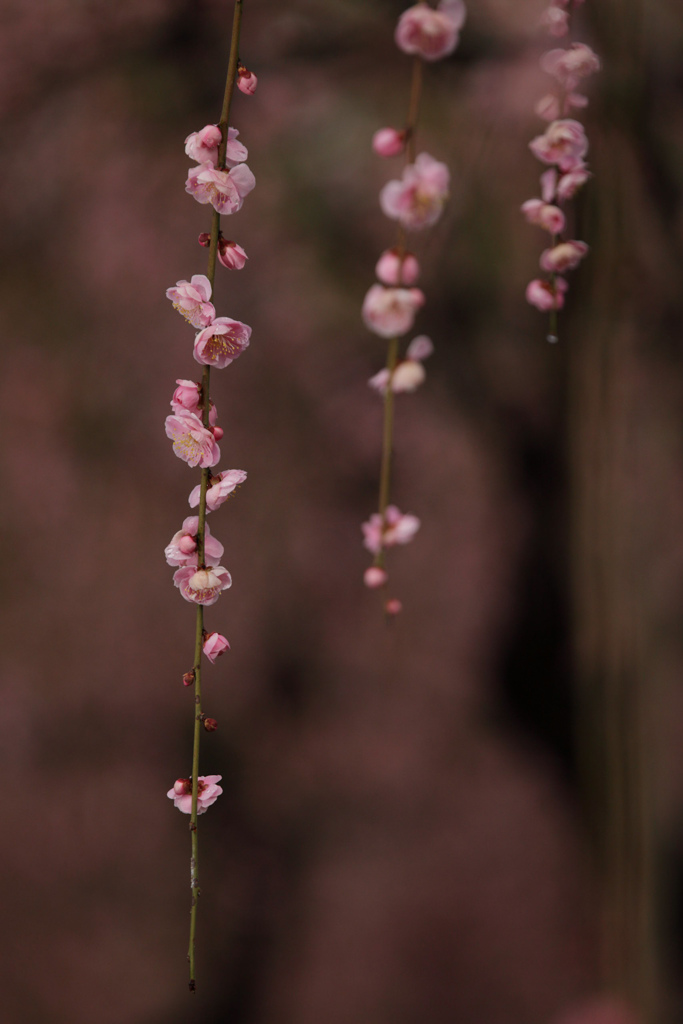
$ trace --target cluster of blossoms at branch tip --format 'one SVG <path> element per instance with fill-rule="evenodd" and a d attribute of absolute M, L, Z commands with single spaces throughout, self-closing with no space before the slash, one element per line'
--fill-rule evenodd
<path fill-rule="evenodd" d="M 378 281 L 369 288 L 362 305 L 362 318 L 369 330 L 389 342 L 387 365 L 369 379 L 370 386 L 384 398 L 387 422 L 391 422 L 390 404 L 394 394 L 414 392 L 425 380 L 424 360 L 433 353 L 432 341 L 424 334 L 410 341 L 403 358 L 397 356 L 397 341 L 412 330 L 418 312 L 426 301 L 423 291 L 415 285 L 420 275 L 419 259 L 406 246 L 406 233 L 427 229 L 439 221 L 449 194 L 450 177 L 449 168 L 426 152 L 415 153 L 415 121 L 418 104 L 415 92 L 407 124 L 404 128 L 382 127 L 374 133 L 371 146 L 377 155 L 388 159 L 407 153 L 407 161 L 400 175 L 387 182 L 380 191 L 379 202 L 383 213 L 398 226 L 398 244 L 380 254 L 375 270 Z M 394 37 L 399 49 L 415 58 L 413 91 L 419 88 L 419 61 L 436 61 L 454 53 L 466 15 L 464 0 L 438 0 L 436 7 L 422 1 L 405 10 L 398 20 Z M 388 503 L 388 474 L 380 487 L 380 509 L 362 526 L 365 546 L 375 557 L 374 563 L 364 574 L 365 585 L 372 589 L 383 587 L 388 581 L 384 555 L 387 548 L 409 542 L 421 525 L 416 516 L 401 514 L 397 507 Z M 400 613 L 401 603 L 393 598 L 385 602 L 385 610 L 390 616 Z M 389 466 L 390 451 L 384 450 L 383 465 Z"/>
<path fill-rule="evenodd" d="M 590 175 L 585 159 L 589 146 L 583 125 L 569 114 L 588 105 L 588 98 L 578 91 L 581 81 L 600 69 L 600 60 L 590 47 L 582 43 L 574 43 L 566 48 L 556 48 L 544 53 L 540 67 L 555 80 L 555 89 L 540 99 L 535 108 L 538 116 L 549 123 L 544 133 L 533 139 L 529 145 L 534 156 L 547 167 L 540 177 L 540 197 L 529 200 L 522 205 L 521 210 L 528 222 L 549 232 L 551 245 L 540 256 L 540 268 L 549 276 L 532 280 L 526 290 L 527 301 L 538 309 L 555 315 L 563 307 L 568 284 L 562 273 L 577 267 L 589 250 L 585 242 L 564 238 L 567 220 L 563 207 L 589 179 Z M 542 25 L 552 37 L 566 36 L 570 29 L 571 10 L 584 0 L 553 0 L 541 18 Z M 550 333 L 547 340 L 556 341 L 556 334 Z"/>
<path fill-rule="evenodd" d="M 178 378 L 171 400 L 171 413 L 166 419 L 166 435 L 172 440 L 174 453 L 189 465 L 206 471 L 205 513 L 216 511 L 246 478 L 246 473 L 238 468 L 212 472 L 220 460 L 219 442 L 225 433 L 217 423 L 217 410 L 208 393 L 209 367 L 223 369 L 235 361 L 250 344 L 251 328 L 240 321 L 226 316 L 217 316 L 212 300 L 212 283 L 206 275 L 197 274 L 176 284 L 165 292 L 174 307 L 196 330 L 193 347 L 194 360 L 206 368 L 202 382 Z M 185 139 L 185 153 L 197 163 L 188 174 L 186 189 L 201 204 L 211 204 L 218 215 L 236 213 L 256 182 L 245 162 L 248 154 L 235 129 L 229 128 L 225 140 L 218 125 L 209 125 Z M 166 562 L 175 568 L 173 580 L 183 599 L 196 605 L 212 606 L 232 583 L 230 572 L 220 564 L 225 550 L 204 520 L 201 537 L 200 515 L 189 515 L 165 548 Z M 226 240 L 219 230 L 216 251 L 217 260 L 230 271 L 244 268 L 248 256 L 238 243 Z M 202 813 L 221 795 L 220 776 L 198 777 L 197 813 Z M 228 641 L 220 632 L 202 632 L 201 651 L 211 664 L 231 647 Z M 192 813 L 192 779 L 178 779 L 167 795 L 183 813 Z M 243 93 L 253 94 L 257 77 L 240 65 L 237 84 Z M 189 493 L 189 507 L 201 506 L 202 482 Z M 216 720 L 200 715 L 205 730 L 215 731 Z M 196 669 L 183 674 L 184 686 L 195 684 Z M 211 246 L 211 234 L 199 235 L 200 246 Z"/>

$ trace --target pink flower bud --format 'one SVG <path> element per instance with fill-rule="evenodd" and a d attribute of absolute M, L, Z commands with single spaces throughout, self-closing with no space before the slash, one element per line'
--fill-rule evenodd
<path fill-rule="evenodd" d="M 406 251 L 402 257 L 397 249 L 389 249 L 382 253 L 375 267 L 376 275 L 383 284 L 391 286 L 403 285 L 410 286 L 414 284 L 419 277 L 420 269 L 418 261 L 414 254 Z"/>
<path fill-rule="evenodd" d="M 230 645 L 226 638 L 217 632 L 212 632 L 206 636 L 203 642 L 203 652 L 211 663 L 215 663 L 216 658 L 224 653 L 225 651 L 230 649 Z"/>
<path fill-rule="evenodd" d="M 198 240 L 200 245 L 204 247 L 209 247 L 210 245 L 211 237 L 210 233 L 204 232 L 199 234 Z"/>
<path fill-rule="evenodd" d="M 545 10 L 541 18 L 541 25 L 548 29 L 549 34 L 555 37 L 561 37 L 567 34 L 569 30 L 569 15 L 567 11 L 560 7 L 553 4 Z"/>
<path fill-rule="evenodd" d="M 238 68 L 238 75 L 237 86 L 240 91 L 247 95 L 254 95 L 257 85 L 257 77 L 254 73 L 249 71 L 245 66 L 241 65 Z"/>
<path fill-rule="evenodd" d="M 216 441 L 220 441 L 224 435 L 224 429 L 219 426 L 214 426 L 212 429 Z"/>
<path fill-rule="evenodd" d="M 398 393 L 414 392 L 419 385 L 423 383 L 426 377 L 426 373 L 420 361 L 408 359 L 399 363 L 396 367 L 391 378 L 391 388 L 393 392 Z"/>
<path fill-rule="evenodd" d="M 188 535 L 183 535 L 178 543 L 178 547 L 183 554 L 190 554 L 196 550 L 197 546 L 195 539 Z"/>
<path fill-rule="evenodd" d="M 529 303 L 541 311 L 560 310 L 564 305 L 564 295 L 568 287 L 567 283 L 562 277 L 556 277 L 554 289 L 551 282 L 538 279 L 531 281 L 526 290 L 526 298 Z"/>
<path fill-rule="evenodd" d="M 194 684 L 195 678 L 195 674 L 194 670 L 192 670 L 183 674 L 183 684 L 186 688 Z"/>
<path fill-rule="evenodd" d="M 221 264 L 228 269 L 242 269 L 248 258 L 243 248 L 233 241 L 227 240 L 221 237 L 218 246 L 218 259 Z"/>
<path fill-rule="evenodd" d="M 543 228 L 553 234 L 560 234 L 565 228 L 565 216 L 560 208 L 546 203 L 538 199 L 532 199 L 522 205 L 521 209 L 529 223 Z"/>
<path fill-rule="evenodd" d="M 575 268 L 586 255 L 589 247 L 586 243 L 576 240 L 570 240 L 559 244 L 553 248 L 543 251 L 540 260 L 540 265 L 543 270 L 553 273 L 559 272 L 563 273 L 568 270 Z"/>
<path fill-rule="evenodd" d="M 391 615 L 398 615 L 402 610 L 402 602 L 396 598 L 386 601 L 385 606 L 385 610 L 386 614 Z"/>
<path fill-rule="evenodd" d="M 205 716 L 202 721 L 203 726 L 205 730 L 209 732 L 217 730 L 218 726 L 217 720 L 213 718 Z"/>
<path fill-rule="evenodd" d="M 214 166 L 217 161 L 218 147 L 222 137 L 221 132 L 217 125 L 208 125 L 199 131 L 188 136 L 185 140 L 185 153 L 198 164 L 210 161 Z"/>
<path fill-rule="evenodd" d="M 177 779 L 174 784 L 173 791 L 176 796 L 187 795 L 185 794 L 191 793 L 192 784 L 191 783 L 191 779 L 187 778 Z"/>
<path fill-rule="evenodd" d="M 383 157 L 390 157 L 398 155 L 404 151 L 406 142 L 406 132 L 390 127 L 386 127 L 376 131 L 373 136 L 372 141 L 372 147 L 375 153 Z"/>
<path fill-rule="evenodd" d="M 388 581 L 388 575 L 386 571 L 380 567 L 376 566 L 372 566 L 365 570 L 364 577 L 364 583 L 367 588 L 374 589 L 382 586 Z"/>

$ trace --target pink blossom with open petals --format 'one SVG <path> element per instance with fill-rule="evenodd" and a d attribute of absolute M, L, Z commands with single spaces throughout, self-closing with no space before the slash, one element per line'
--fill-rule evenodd
<path fill-rule="evenodd" d="M 375 269 L 376 275 L 383 284 L 396 286 L 398 285 L 409 286 L 413 285 L 420 275 L 420 267 L 417 259 L 412 252 L 404 252 L 402 256 L 398 249 L 394 248 L 384 251 L 377 262 Z"/>
<path fill-rule="evenodd" d="M 218 244 L 218 259 L 221 264 L 228 269 L 234 270 L 243 268 L 248 258 L 246 253 L 242 247 L 233 241 L 224 239 L 221 235 Z"/>
<path fill-rule="evenodd" d="M 381 337 L 389 338 L 401 336 L 411 329 L 418 309 L 424 304 L 425 296 L 419 289 L 388 288 L 377 284 L 371 287 L 367 293 L 362 308 L 362 316 L 367 327 Z"/>
<path fill-rule="evenodd" d="M 581 163 L 568 172 L 561 176 L 557 184 L 557 196 L 560 201 L 565 201 L 573 197 L 576 193 L 588 180 L 592 176 L 582 161 Z"/>
<path fill-rule="evenodd" d="M 211 325 L 196 335 L 194 345 L 194 359 L 201 364 L 224 368 L 237 358 L 249 345 L 252 328 L 240 322 L 227 317 L 220 317 L 215 319 Z"/>
<path fill-rule="evenodd" d="M 218 149 L 222 136 L 221 132 L 217 125 L 208 125 L 199 131 L 190 134 L 185 140 L 185 153 L 193 160 L 199 164 L 210 161 L 214 166 L 217 162 Z"/>
<path fill-rule="evenodd" d="M 176 455 L 191 466 L 212 467 L 220 461 L 220 450 L 212 432 L 204 427 L 200 419 L 192 413 L 187 413 L 182 415 L 172 415 L 167 417 L 165 423 L 166 434 L 173 442 L 173 449 Z"/>
<path fill-rule="evenodd" d="M 521 210 L 529 223 L 541 227 L 552 234 L 559 234 L 564 230 L 566 221 L 564 213 L 559 207 L 545 203 L 539 199 L 531 199 L 522 205 Z"/>
<path fill-rule="evenodd" d="M 227 650 L 231 649 L 227 639 L 222 635 L 216 632 L 212 632 L 206 636 L 203 642 L 203 652 L 211 663 L 215 663 L 216 659 Z"/>
<path fill-rule="evenodd" d="M 209 301 L 212 291 L 208 278 L 203 275 L 194 275 L 190 282 L 183 280 L 177 282 L 175 286 L 166 290 L 166 297 L 173 302 L 173 306 L 189 323 L 198 328 L 208 326 L 213 320 L 215 316 L 215 308 Z"/>
<path fill-rule="evenodd" d="M 235 213 L 241 208 L 244 199 L 255 186 L 255 177 L 246 164 L 241 163 L 229 170 L 218 170 L 208 161 L 190 170 L 186 184 L 186 191 L 202 204 L 211 204 L 218 213 L 226 215 Z"/>
<path fill-rule="evenodd" d="M 258 80 L 256 75 L 243 66 L 239 66 L 238 71 L 237 88 L 246 95 L 253 95 L 256 91 Z"/>
<path fill-rule="evenodd" d="M 554 285 L 549 281 L 537 279 L 530 282 L 526 290 L 526 298 L 529 303 L 541 311 L 560 310 L 564 305 L 564 296 L 568 288 L 567 282 L 562 277 L 556 277 Z"/>
<path fill-rule="evenodd" d="M 230 573 L 224 567 L 208 565 L 203 569 L 199 569 L 194 565 L 187 565 L 178 569 L 173 576 L 174 583 L 179 589 L 184 599 L 190 602 L 206 606 L 213 605 L 218 599 L 222 590 L 230 587 L 232 583 Z"/>
<path fill-rule="evenodd" d="M 212 775 L 208 776 L 200 776 L 197 781 L 197 814 L 204 813 L 208 807 L 212 805 L 223 792 L 222 787 L 216 784 L 222 780 L 222 775 Z M 175 806 L 183 813 L 191 814 L 192 808 L 192 780 L 188 778 L 177 779 L 174 785 L 167 793 L 167 797 L 173 800 Z"/>
<path fill-rule="evenodd" d="M 188 412 L 193 414 L 202 420 L 201 393 L 201 387 L 199 383 L 183 379 L 176 379 L 178 386 L 174 392 L 170 403 L 175 414 L 182 415 Z M 217 411 L 214 403 L 210 400 L 209 417 L 209 425 L 215 425 L 217 417 Z"/>
<path fill-rule="evenodd" d="M 214 511 L 222 505 L 236 488 L 247 479 L 247 473 L 241 470 L 229 470 L 222 472 L 216 476 L 211 476 L 209 481 L 210 485 L 207 490 L 207 511 Z M 199 506 L 201 485 L 197 485 L 191 492 L 188 500 L 191 507 Z"/>
<path fill-rule="evenodd" d="M 388 158 L 400 154 L 404 151 L 406 143 L 406 134 L 405 130 L 400 130 L 390 127 L 386 127 L 378 130 L 374 133 L 372 140 L 372 147 L 375 153 L 383 157 Z"/>
<path fill-rule="evenodd" d="M 420 3 L 409 8 L 401 14 L 395 33 L 395 42 L 404 53 L 417 55 L 426 60 L 433 61 L 443 58 L 454 51 L 459 40 L 459 31 L 465 21 L 466 9 L 462 0 L 441 0 L 436 10 L 424 3 Z"/>
<path fill-rule="evenodd" d="M 395 505 L 389 505 L 386 510 L 383 524 L 382 516 L 378 513 L 373 514 L 367 522 L 362 524 L 362 529 L 364 536 L 364 545 L 372 554 L 377 554 L 384 548 L 407 543 L 411 540 L 420 526 L 420 521 L 416 516 L 408 514 L 403 515 Z"/>
<path fill-rule="evenodd" d="M 576 89 L 582 79 L 600 70 L 601 64 L 598 56 L 590 47 L 582 43 L 575 43 L 568 49 L 554 49 L 545 53 L 541 60 L 542 69 L 557 79 L 565 90 L 570 92 Z"/>
<path fill-rule="evenodd" d="M 568 270 L 575 268 L 587 254 L 589 248 L 586 243 L 576 240 L 570 240 L 561 243 L 543 252 L 540 258 L 540 265 L 543 270 L 554 273 L 558 272 L 563 273 Z"/>
<path fill-rule="evenodd" d="M 436 160 L 426 153 L 420 153 L 414 164 L 409 165 L 404 169 L 402 179 L 389 181 L 382 189 L 380 195 L 380 204 L 383 211 L 387 216 L 398 221 L 408 229 L 418 230 L 433 225 L 439 218 L 448 195 L 450 176 L 447 166 Z"/>
<path fill-rule="evenodd" d="M 582 123 L 572 119 L 562 119 L 554 121 L 549 125 L 544 134 L 533 139 L 529 145 L 535 156 L 544 163 L 558 165 L 561 171 L 569 171 L 581 164 L 588 149 L 588 142 Z"/>
<path fill-rule="evenodd" d="M 190 516 L 184 520 L 180 531 L 176 532 L 165 550 L 165 557 L 168 564 L 178 566 L 197 565 L 197 552 L 198 544 L 197 540 L 198 522 L 198 516 Z M 219 562 L 224 552 L 224 546 L 210 534 L 210 528 L 206 524 L 205 529 L 205 559 L 213 564 Z"/>

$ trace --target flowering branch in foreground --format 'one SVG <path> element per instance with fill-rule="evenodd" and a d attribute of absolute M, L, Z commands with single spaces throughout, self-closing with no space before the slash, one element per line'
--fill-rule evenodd
<path fill-rule="evenodd" d="M 201 382 L 179 379 L 171 400 L 172 414 L 166 418 L 166 434 L 173 442 L 173 452 L 191 467 L 201 467 L 201 479 L 189 494 L 189 503 L 199 514 L 187 517 L 164 551 L 168 564 L 177 568 L 172 579 L 184 599 L 196 606 L 195 645 L 192 669 L 183 675 L 183 685 L 194 688 L 192 769 L 190 777 L 177 779 L 167 795 L 180 811 L 190 815 L 191 849 L 191 901 L 188 957 L 191 991 L 195 990 L 195 951 L 196 917 L 199 893 L 197 817 L 215 802 L 222 792 L 220 775 L 199 776 L 199 754 L 202 729 L 211 732 L 217 728 L 216 720 L 205 715 L 202 709 L 202 656 L 212 663 L 231 646 L 219 632 L 207 633 L 204 627 L 204 608 L 215 604 L 232 582 L 229 571 L 220 564 L 224 549 L 205 523 L 207 514 L 218 509 L 247 475 L 243 470 L 214 471 L 221 458 L 219 444 L 224 432 L 217 424 L 217 411 L 210 397 L 210 368 L 225 368 L 235 361 L 250 343 L 251 328 L 238 320 L 216 314 L 212 298 L 217 261 L 232 271 L 244 267 L 247 257 L 241 246 L 222 237 L 220 216 L 237 213 L 256 182 L 246 162 L 248 155 L 237 130 L 228 126 L 231 102 L 235 86 L 248 96 L 254 93 L 257 79 L 239 60 L 239 42 L 243 0 L 236 0 L 226 85 L 220 121 L 191 134 L 185 141 L 185 153 L 197 163 L 189 172 L 185 190 L 200 203 L 213 206 L 211 232 L 200 235 L 199 244 L 208 248 L 208 271 L 177 283 L 165 292 L 175 308 L 198 332 L 194 338 L 193 357 L 203 368 Z"/>
<path fill-rule="evenodd" d="M 557 312 L 563 308 L 568 284 L 563 273 L 576 268 L 588 251 L 588 245 L 582 241 L 565 238 L 567 219 L 564 206 L 591 177 L 585 159 L 589 144 L 582 124 L 569 114 L 588 105 L 588 99 L 577 91 L 583 79 L 600 69 L 600 60 L 591 48 L 582 43 L 574 43 L 567 48 L 555 48 L 545 53 L 541 60 L 541 68 L 555 80 L 555 88 L 538 101 L 536 108 L 537 115 L 549 123 L 544 133 L 534 138 L 529 145 L 534 156 L 549 168 L 540 177 L 541 198 L 529 199 L 520 207 L 528 222 L 549 232 L 551 245 L 541 254 L 540 265 L 546 276 L 532 280 L 526 290 L 527 301 L 538 309 L 550 314 L 549 342 L 558 341 Z M 569 34 L 572 10 L 584 0 L 553 0 L 542 16 L 542 24 L 551 36 L 558 38 Z"/>
<path fill-rule="evenodd" d="M 380 205 L 386 216 L 398 224 L 396 245 L 382 253 L 375 268 L 379 283 L 370 288 L 363 301 L 362 314 L 366 327 L 388 342 L 385 367 L 370 379 L 369 385 L 384 397 L 384 421 L 378 509 L 362 527 L 365 547 L 375 557 L 364 575 L 365 585 L 370 588 L 384 588 L 388 581 L 386 550 L 394 545 L 408 543 L 420 527 L 420 520 L 415 515 L 404 515 L 390 500 L 395 395 L 414 391 L 425 379 L 424 361 L 433 351 L 432 341 L 423 335 L 414 338 L 400 359 L 400 339 L 412 329 L 417 312 L 426 301 L 423 292 L 414 286 L 420 274 L 418 259 L 407 247 L 407 232 L 425 230 L 439 220 L 448 196 L 450 177 L 447 166 L 423 151 L 416 156 L 416 135 L 421 94 L 423 62 L 440 60 L 455 51 L 466 15 L 464 0 L 440 0 L 436 9 L 423 1 L 409 8 L 399 18 L 395 34 L 396 45 L 414 58 L 409 104 L 405 126 L 401 129 L 390 127 L 380 129 L 373 135 L 372 146 L 377 155 L 388 158 L 405 154 L 406 161 L 401 178 L 387 182 L 380 193 Z M 393 616 L 401 611 L 401 602 L 392 598 L 384 601 L 385 613 Z"/>

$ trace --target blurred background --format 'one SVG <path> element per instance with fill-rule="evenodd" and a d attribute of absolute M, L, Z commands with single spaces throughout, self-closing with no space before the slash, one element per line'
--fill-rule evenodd
<path fill-rule="evenodd" d="M 414 238 L 428 301 L 415 326 L 436 344 L 423 388 L 398 400 L 394 501 L 423 520 L 413 544 L 390 555 L 392 590 L 405 612 L 387 628 L 376 595 L 364 590 L 360 524 L 376 507 L 382 405 L 366 382 L 384 363 L 384 345 L 363 327 L 359 310 L 378 255 L 396 236 L 377 206 L 378 189 L 401 168 L 371 154 L 371 133 L 404 120 L 411 62 L 391 41 L 404 0 L 246 0 L 241 58 L 260 78 L 255 97 L 235 96 L 231 120 L 247 147 L 258 187 L 224 229 L 251 257 L 240 275 L 217 268 L 216 309 L 253 326 L 249 351 L 211 384 L 224 432 L 222 468 L 245 468 L 250 479 L 210 521 L 235 584 L 207 614 L 207 627 L 227 634 L 233 650 L 206 671 L 205 710 L 220 726 L 203 740 L 202 773 L 222 773 L 224 794 L 202 821 L 197 995 L 187 995 L 189 833 L 165 791 L 190 769 L 192 700 L 180 679 L 192 661 L 195 611 L 178 596 L 162 551 L 185 517 L 197 474 L 174 457 L 163 428 L 176 378 L 195 378 L 191 331 L 163 296 L 170 284 L 205 270 L 206 254 L 196 243 L 211 214 L 185 194 L 184 137 L 219 117 L 232 17 L 230 0 L 5 0 L 0 17 L 2 395 L 7 435 L 0 451 L 5 539 L 0 754 L 5 782 L 3 995 L 5 1024 L 214 1024 L 543 1024 L 678 1020 L 683 929 L 683 372 L 682 331 L 683 25 L 677 0 L 603 0 L 580 8 L 576 36 L 600 52 L 605 70 L 591 81 L 586 119 L 594 178 L 576 204 L 573 236 L 589 242 L 592 255 L 572 277 L 558 345 L 546 344 L 546 320 L 523 300 L 545 238 L 521 219 L 519 204 L 538 193 L 539 168 L 526 143 L 543 129 L 532 108 L 548 87 L 539 66 L 541 0 L 475 0 L 454 57 L 428 67 L 418 145 L 452 168 L 452 203 L 436 228 Z"/>

